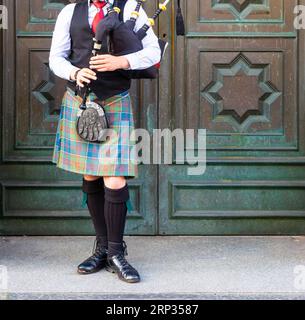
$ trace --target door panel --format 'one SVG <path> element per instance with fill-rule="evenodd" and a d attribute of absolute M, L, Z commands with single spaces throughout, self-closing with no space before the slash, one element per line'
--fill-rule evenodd
<path fill-rule="evenodd" d="M 82 209 L 81 176 L 57 168 L 51 161 L 60 108 L 60 103 L 65 87 L 65 81 L 59 79 L 49 71 L 48 58 L 53 28 L 58 13 L 69 0 L 7 0 L 3 2 L 9 9 L 9 29 L 3 33 L 3 95 L 1 107 L 4 126 L 0 128 L 2 140 L 0 170 L 0 234 L 31 234 L 48 235 L 93 234 L 92 224 L 89 219 L 88 210 Z M 134 211 L 129 213 L 126 230 L 126 234 L 152 234 L 156 233 L 157 201 L 157 168 L 153 166 L 139 166 L 139 178 L 129 182 Z M 134 82 L 131 90 L 136 127 L 151 128 L 156 125 L 156 117 L 157 85 L 148 81 Z M 154 3 L 147 3 L 148 12 L 154 12 Z"/>
<path fill-rule="evenodd" d="M 170 35 L 171 51 L 167 52 L 160 80 L 160 128 L 206 129 L 208 166 L 205 174 L 198 176 L 187 176 L 188 163 L 160 167 L 160 200 L 160 234 L 229 234 L 304 233 L 305 210 L 304 185 L 305 142 L 304 137 L 304 67 L 304 31 L 298 31 L 293 28 L 294 7 L 299 1 L 215 1 L 189 0 L 184 2 L 184 9 L 186 25 L 186 38 L 175 37 L 173 33 L 175 20 L 173 6 L 170 18 L 160 20 L 161 32 Z"/>
<path fill-rule="evenodd" d="M 129 183 L 135 211 L 128 216 L 127 234 L 304 234 L 305 183 L 304 98 L 304 32 L 293 29 L 293 9 L 296 4 L 305 4 L 305 1 L 289 0 L 246 0 L 242 1 L 228 0 L 183 0 L 187 34 L 186 38 L 174 37 L 174 2 L 166 14 L 159 16 L 159 34 L 171 42 L 162 65 L 159 81 L 142 81 L 133 83 L 132 94 L 136 126 L 151 131 L 155 128 L 207 129 L 208 164 L 206 174 L 199 176 L 187 176 L 188 164 L 140 166 L 140 178 Z M 48 55 L 53 27 L 58 13 L 69 0 L 5 0 L 5 4 L 9 10 L 9 29 L 4 31 L 1 43 L 3 54 L 3 94 L 1 105 L 2 110 L 0 180 L 0 234 L 49 234 L 53 235 L 92 234 L 92 225 L 87 211 L 81 208 L 80 176 L 56 168 L 51 159 L 64 82 L 50 73 L 48 66 Z M 145 3 L 146 10 L 152 14 L 157 4 L 157 0 Z"/>

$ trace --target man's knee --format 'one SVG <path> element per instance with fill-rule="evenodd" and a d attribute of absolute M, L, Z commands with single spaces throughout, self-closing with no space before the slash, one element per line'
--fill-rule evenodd
<path fill-rule="evenodd" d="M 104 177 L 104 183 L 107 188 L 114 189 L 119 189 L 123 188 L 126 184 L 126 179 L 123 177 Z"/>
<path fill-rule="evenodd" d="M 88 175 L 84 175 L 84 179 L 88 181 L 94 181 L 100 178 L 99 176 Z"/>

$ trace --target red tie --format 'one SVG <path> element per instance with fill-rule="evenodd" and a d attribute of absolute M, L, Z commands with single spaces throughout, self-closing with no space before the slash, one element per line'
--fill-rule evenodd
<path fill-rule="evenodd" d="M 99 11 L 94 18 L 92 25 L 92 29 L 94 33 L 96 32 L 96 28 L 98 24 L 104 17 L 104 13 L 102 8 L 106 5 L 106 1 L 97 1 L 99 2 L 94 2 L 92 3 L 95 7 L 99 9 Z"/>

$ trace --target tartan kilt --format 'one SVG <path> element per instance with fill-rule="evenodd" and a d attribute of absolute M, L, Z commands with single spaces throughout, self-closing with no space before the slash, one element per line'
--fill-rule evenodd
<path fill-rule="evenodd" d="M 134 139 L 129 139 L 133 136 L 134 122 L 133 113 L 130 95 L 128 91 L 116 95 L 105 100 L 105 109 L 111 133 L 103 143 L 94 143 L 83 140 L 77 135 L 76 126 L 77 114 L 79 110 L 79 106 L 82 100 L 79 96 L 75 96 L 73 91 L 68 87 L 62 100 L 52 160 L 58 168 L 83 175 L 106 176 L 123 176 L 127 179 L 137 178 L 138 174 L 138 169 L 135 156 Z M 97 96 L 90 92 L 89 99 L 94 100 Z"/>

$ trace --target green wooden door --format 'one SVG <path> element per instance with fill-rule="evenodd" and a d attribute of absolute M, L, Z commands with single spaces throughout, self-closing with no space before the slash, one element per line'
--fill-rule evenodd
<path fill-rule="evenodd" d="M 207 129 L 208 164 L 206 174 L 199 176 L 187 176 L 188 164 L 140 166 L 140 177 L 130 183 L 135 211 L 128 217 L 127 234 L 305 234 L 305 205 L 304 64 L 304 31 L 295 31 L 293 9 L 296 4 L 305 4 L 305 0 L 184 0 L 184 8 L 187 34 L 185 38 L 175 38 L 173 6 L 159 21 L 159 34 L 171 42 L 162 67 L 159 81 L 135 82 L 132 89 L 136 126 L 151 131 L 155 128 Z M 59 11 L 69 0 L 5 0 L 9 15 L 9 28 L 0 34 L 2 58 L 0 66 L 3 72 L 1 105 L 0 186 L 0 234 L 63 234 L 92 234 L 92 228 L 87 211 L 81 208 L 81 177 L 58 169 L 50 162 L 52 153 L 64 83 L 50 73 L 48 67 L 48 55 L 54 22 Z M 153 0 L 145 3 L 147 11 L 152 13 L 158 2 Z"/>
<path fill-rule="evenodd" d="M 172 10 L 171 17 L 160 19 L 160 32 L 170 38 L 171 48 L 163 65 L 159 88 L 160 98 L 159 127 L 164 128 L 207 129 L 207 173 L 199 176 L 189 176 L 187 172 L 188 164 L 161 165 L 159 173 L 160 188 L 159 193 L 159 234 L 305 234 L 305 186 L 304 77 L 304 31 L 297 31 L 294 27 L 294 7 L 305 2 L 293 0 L 188 0 L 183 1 L 187 35 L 183 38 L 173 36 L 175 18 Z"/>
<path fill-rule="evenodd" d="M 1 117 L 0 182 L 0 235 L 19 234 L 67 235 L 72 234 L 91 234 L 93 230 L 87 210 L 81 208 L 81 176 L 58 169 L 51 163 L 51 159 L 60 108 L 60 103 L 65 84 L 49 72 L 48 58 L 54 24 L 59 11 L 68 3 L 76 1 L 60 0 L 5 0 L 9 15 L 9 28 L 1 33 L 1 68 L 3 72 L 1 107 Z M 129 182 L 134 211 L 129 214 L 126 233 L 139 234 L 156 234 L 157 202 L 157 166 L 141 166 L 139 178 Z M 138 127 L 151 129 L 156 126 L 157 82 L 143 81 L 133 84 L 132 95 L 135 119 Z M 154 3 L 150 2 L 146 5 L 150 13 L 154 11 Z"/>

